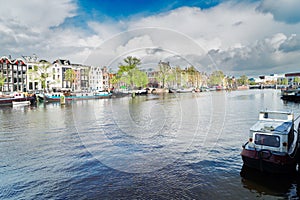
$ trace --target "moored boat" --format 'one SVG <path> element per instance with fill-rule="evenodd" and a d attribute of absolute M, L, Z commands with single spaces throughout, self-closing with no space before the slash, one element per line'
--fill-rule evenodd
<path fill-rule="evenodd" d="M 249 167 L 257 169 L 264 172 L 273 173 L 291 173 L 296 171 L 296 167 L 298 163 L 299 159 L 299 150 L 298 152 L 299 144 L 299 124 L 297 132 L 294 128 L 294 115 L 292 112 L 270 111 L 263 111 L 259 113 L 259 119 L 250 129 L 249 135 L 249 139 L 243 146 L 241 154 L 244 164 Z"/>
<path fill-rule="evenodd" d="M 44 94 L 44 100 L 47 102 L 58 102 L 62 99 L 60 98 L 65 98 L 66 101 L 81 100 L 87 100 L 96 99 L 109 98 L 111 97 L 111 93 L 107 92 L 86 93 L 75 93 L 71 94 L 63 93 L 59 92 L 61 93 L 48 93 Z"/>
<path fill-rule="evenodd" d="M 299 102 L 300 100 L 300 90 L 298 89 L 284 89 L 286 90 L 282 90 L 281 93 L 281 99 L 284 100 L 288 101 Z"/>
<path fill-rule="evenodd" d="M 194 88 L 179 88 L 181 89 L 177 89 L 176 92 L 177 93 L 191 93 L 195 91 Z"/>
<path fill-rule="evenodd" d="M 0 106 L 12 106 L 13 104 L 13 102 L 19 102 L 28 101 L 32 104 L 36 102 L 36 96 L 34 95 L 26 95 L 23 93 L 13 93 L 15 94 L 7 95 L 1 95 L 0 98 Z"/>

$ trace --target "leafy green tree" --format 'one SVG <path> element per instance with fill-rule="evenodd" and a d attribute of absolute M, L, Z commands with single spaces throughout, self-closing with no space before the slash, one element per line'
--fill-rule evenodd
<path fill-rule="evenodd" d="M 146 73 L 137 69 L 133 69 L 132 73 L 133 75 L 133 82 L 136 87 L 145 87 L 149 82 L 148 77 Z"/>
<path fill-rule="evenodd" d="M 115 87 L 119 82 L 118 74 L 116 74 L 116 75 L 109 79 L 111 85 L 113 85 Z"/>
<path fill-rule="evenodd" d="M 197 71 L 194 66 L 189 66 L 191 67 L 188 67 L 186 71 L 187 71 L 188 79 L 188 83 L 189 83 L 193 86 L 197 85 L 196 84 L 197 76 Z"/>
<path fill-rule="evenodd" d="M 219 71 L 215 71 L 210 75 L 209 80 L 209 84 L 213 86 L 218 85 L 222 85 L 224 77 L 225 77 L 224 73 L 222 71 L 218 70 Z"/>
<path fill-rule="evenodd" d="M 119 69 L 117 73 L 116 80 L 117 78 L 116 82 L 118 82 L 118 80 L 126 83 L 130 85 L 132 89 L 134 86 L 134 72 L 136 68 L 137 70 L 137 66 L 141 64 L 141 60 L 135 57 L 129 56 L 124 59 L 124 63 L 119 65 Z"/>
<path fill-rule="evenodd" d="M 288 85 L 288 79 L 287 78 L 283 78 L 281 81 L 281 85 Z"/>
<path fill-rule="evenodd" d="M 248 85 L 249 84 L 249 80 L 247 76 L 245 75 L 242 75 L 237 81 L 239 86 L 240 85 Z"/>
<path fill-rule="evenodd" d="M 300 77 L 296 77 L 295 76 L 294 81 L 298 86 L 300 82 Z"/>
<path fill-rule="evenodd" d="M 175 75 L 174 73 L 175 78 L 174 76 L 175 80 L 175 83 L 177 87 L 181 86 L 181 79 L 182 69 L 178 66 L 176 66 L 174 71 Z"/>
<path fill-rule="evenodd" d="M 6 78 L 3 74 L 2 72 L 0 75 L 0 91 L 3 91 L 3 88 Z"/>
<path fill-rule="evenodd" d="M 48 62 L 42 61 L 44 62 L 40 62 L 39 65 L 34 65 L 32 69 L 27 72 L 35 77 L 34 80 L 36 80 L 40 83 L 43 90 L 44 90 L 44 92 L 47 87 L 47 78 L 51 76 L 51 74 L 49 72 L 50 67 L 50 63 Z"/>
<path fill-rule="evenodd" d="M 158 72 L 155 78 L 160 82 L 162 83 L 162 88 L 164 88 L 167 86 L 165 85 L 170 85 L 170 82 L 174 81 L 176 79 L 176 75 L 174 69 L 173 71 L 169 64 L 170 63 L 163 62 L 159 62 L 158 67 Z"/>
<path fill-rule="evenodd" d="M 65 80 L 70 82 L 72 90 L 74 90 L 73 86 L 75 81 L 77 80 L 75 79 L 77 79 L 75 70 L 71 69 L 68 69 L 66 70 L 64 76 L 65 74 Z"/>

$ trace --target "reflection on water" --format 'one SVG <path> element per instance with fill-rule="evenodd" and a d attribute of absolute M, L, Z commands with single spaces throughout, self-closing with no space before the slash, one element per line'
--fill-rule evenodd
<path fill-rule="evenodd" d="M 299 184 L 297 176 L 276 178 L 245 169 L 240 156 L 241 147 L 248 137 L 249 128 L 257 121 L 259 111 L 264 109 L 275 110 L 293 110 L 297 116 L 300 112 L 299 104 L 281 102 L 280 91 L 270 90 L 248 90 L 249 91 L 214 92 L 187 94 L 175 94 L 142 96 L 134 98 L 106 99 L 70 102 L 63 106 L 58 103 L 41 104 L 16 109 L 9 107 L 0 107 L 0 199 L 162 199 L 243 199 L 292 198 L 297 196 Z"/>
<path fill-rule="evenodd" d="M 288 193 L 290 198 L 297 197 L 297 190 L 295 191 L 291 191 L 291 189 L 296 189 L 295 187 L 298 182 L 299 184 L 299 178 L 297 173 L 293 174 L 278 175 L 272 174 L 263 173 L 257 170 L 249 168 L 249 167 L 243 165 L 240 173 L 242 178 L 242 182 L 244 187 L 252 191 L 255 191 L 259 196 L 263 196 L 267 195 L 272 196 L 279 196 L 277 197 L 283 196 Z"/>

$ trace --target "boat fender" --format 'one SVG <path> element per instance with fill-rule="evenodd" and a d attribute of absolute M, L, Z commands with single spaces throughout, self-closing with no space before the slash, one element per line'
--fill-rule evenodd
<path fill-rule="evenodd" d="M 272 152 L 269 150 L 264 149 L 260 151 L 259 150 L 258 155 L 259 159 L 270 159 L 271 155 L 272 157 Z"/>

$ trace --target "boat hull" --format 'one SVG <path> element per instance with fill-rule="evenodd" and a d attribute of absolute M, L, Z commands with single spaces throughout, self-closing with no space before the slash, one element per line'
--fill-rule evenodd
<path fill-rule="evenodd" d="M 13 104 L 13 102 L 21 102 L 30 101 L 31 104 L 34 104 L 36 102 L 36 98 L 34 97 L 26 97 L 22 98 L 6 98 L 0 99 L 0 106 L 12 106 Z"/>
<path fill-rule="evenodd" d="M 241 153 L 242 159 L 245 165 L 251 168 L 253 168 L 263 172 L 278 174 L 292 173 L 296 171 L 296 167 L 298 160 L 298 155 L 294 155 L 294 157 L 292 157 L 287 154 L 283 155 L 279 155 L 273 154 L 269 151 L 261 150 L 263 151 L 252 150 L 248 150 L 244 148 L 243 149 Z"/>
<path fill-rule="evenodd" d="M 31 104 L 31 102 L 29 101 L 13 101 L 12 104 L 14 106 L 26 106 Z"/>
<path fill-rule="evenodd" d="M 300 102 L 300 96 L 298 95 L 282 95 L 281 99 L 286 101 L 299 102 Z"/>

